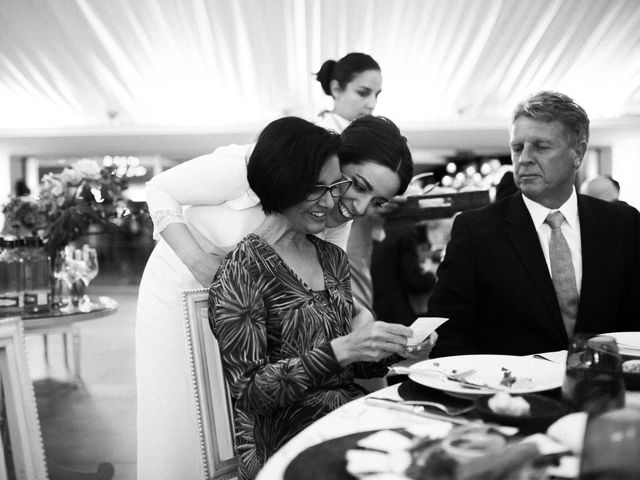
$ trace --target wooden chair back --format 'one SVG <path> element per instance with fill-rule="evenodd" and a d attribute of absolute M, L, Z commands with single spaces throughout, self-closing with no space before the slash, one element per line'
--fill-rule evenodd
<path fill-rule="evenodd" d="M 184 326 L 186 335 L 189 369 L 191 376 L 202 458 L 204 475 L 205 480 L 223 480 L 237 478 L 237 460 L 234 453 L 234 444 L 233 411 L 228 388 L 224 376 L 218 344 L 209 326 L 207 307 L 208 303 L 208 289 L 200 289 L 182 292 Z"/>
<path fill-rule="evenodd" d="M 0 479 L 13 478 L 20 480 L 46 480 L 48 476 L 34 390 L 27 362 L 22 321 L 18 317 L 0 319 L 0 416 Z"/>

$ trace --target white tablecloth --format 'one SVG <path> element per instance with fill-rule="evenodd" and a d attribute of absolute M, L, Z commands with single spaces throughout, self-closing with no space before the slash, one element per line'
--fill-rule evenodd
<path fill-rule="evenodd" d="M 288 465 L 297 455 L 312 446 L 327 440 L 355 433 L 381 429 L 406 428 L 442 429 L 442 422 L 419 417 L 411 414 L 367 405 L 364 397 L 355 400 L 337 409 L 308 427 L 297 435 L 278 451 L 265 465 L 258 475 L 256 480 L 281 480 Z M 399 399 L 398 391 L 398 384 L 376 391 L 368 396 Z M 626 405 L 631 407 L 640 408 L 640 392 L 627 392 L 626 399 Z"/>
<path fill-rule="evenodd" d="M 436 428 L 443 423 L 435 420 L 424 419 L 408 413 L 368 406 L 363 397 L 355 400 L 337 409 L 308 427 L 292 439 L 269 460 L 257 476 L 257 480 L 276 480 L 281 479 L 288 464 L 300 453 L 309 447 L 327 440 L 358 432 L 380 429 L 415 427 L 417 422 L 423 423 L 427 429 L 430 423 Z M 400 399 L 397 392 L 398 384 L 377 391 L 369 395 L 377 397 Z"/>

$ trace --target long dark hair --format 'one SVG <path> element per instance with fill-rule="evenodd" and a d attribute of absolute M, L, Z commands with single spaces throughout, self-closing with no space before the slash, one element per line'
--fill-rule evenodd
<path fill-rule="evenodd" d="M 338 154 L 341 165 L 352 164 L 361 164 L 372 162 L 388 168 L 399 175 L 400 181 L 400 186 L 397 194 L 402 194 L 406 189 L 413 175 L 413 162 L 411 153 L 407 144 L 407 140 L 401 133 L 396 125 L 390 119 L 380 116 L 368 115 L 355 120 L 341 133 L 341 144 Z"/>

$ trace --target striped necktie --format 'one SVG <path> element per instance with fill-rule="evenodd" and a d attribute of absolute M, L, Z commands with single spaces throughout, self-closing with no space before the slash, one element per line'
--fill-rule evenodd
<path fill-rule="evenodd" d="M 575 273 L 572 261 L 571 253 L 567 242 L 560 228 L 566 219 L 560 211 L 550 212 L 545 221 L 551 228 L 551 234 L 549 248 L 552 281 L 555 288 L 564 324 L 569 338 L 573 335 L 576 321 L 579 299 L 576 283 Z"/>

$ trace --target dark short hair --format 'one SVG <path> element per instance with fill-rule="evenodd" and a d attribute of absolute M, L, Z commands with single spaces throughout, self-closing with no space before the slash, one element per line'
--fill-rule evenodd
<path fill-rule="evenodd" d="M 341 134 L 341 144 L 338 154 L 341 165 L 356 164 L 362 164 L 372 162 L 388 168 L 399 175 L 400 185 L 397 194 L 404 193 L 413 175 L 413 160 L 406 139 L 400 132 L 397 126 L 389 119 L 381 116 L 368 115 L 354 120 Z"/>
<path fill-rule="evenodd" d="M 348 54 L 336 62 L 335 60 L 328 60 L 324 62 L 320 69 L 316 74 L 316 80 L 320 82 L 322 88 L 325 94 L 331 96 L 331 81 L 336 80 L 342 90 L 352 81 L 355 76 L 363 72 L 371 70 L 380 71 L 380 66 L 370 55 L 357 52 L 353 52 Z"/>
<path fill-rule="evenodd" d="M 513 116 L 513 121 L 522 116 L 537 120 L 548 122 L 557 121 L 563 125 L 569 137 L 569 141 L 573 146 L 583 141 L 588 143 L 589 135 L 589 119 L 587 114 L 583 108 L 566 95 L 557 92 L 549 91 L 541 91 L 531 96 L 516 106 Z"/>
<path fill-rule="evenodd" d="M 268 124 L 260 133 L 247 165 L 247 177 L 250 187 L 260 199 L 265 214 L 282 211 L 303 201 L 316 184 L 321 170 L 329 156 L 337 154 L 340 143 L 339 135 L 297 117 L 283 117 Z"/>

